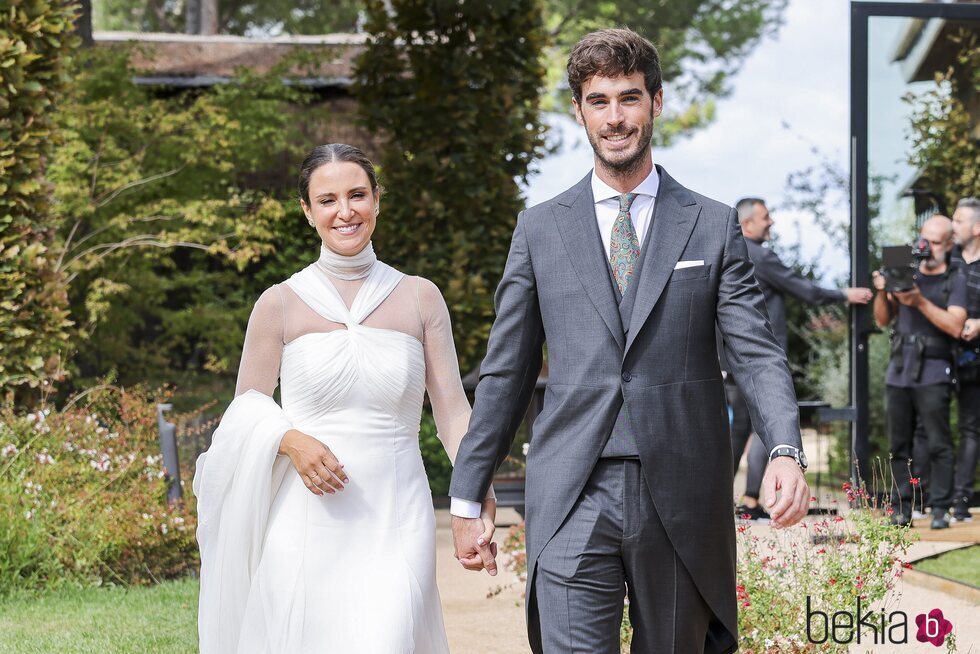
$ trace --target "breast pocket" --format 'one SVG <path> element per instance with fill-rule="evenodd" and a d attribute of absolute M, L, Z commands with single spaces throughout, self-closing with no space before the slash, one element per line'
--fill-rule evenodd
<path fill-rule="evenodd" d="M 691 266 L 673 270 L 667 282 L 671 284 L 678 282 L 682 282 L 696 280 L 702 280 L 708 278 L 710 275 L 712 264 L 701 264 L 703 265 Z"/>

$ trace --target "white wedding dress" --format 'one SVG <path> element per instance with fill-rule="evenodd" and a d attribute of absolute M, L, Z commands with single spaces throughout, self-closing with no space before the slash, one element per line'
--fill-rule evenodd
<path fill-rule="evenodd" d="M 202 653 L 315 653 L 438 654 L 448 651 L 435 575 L 435 523 L 431 496 L 420 453 L 418 436 L 424 395 L 428 388 L 440 436 L 452 459 L 469 420 L 469 406 L 461 386 L 446 306 L 436 286 L 419 278 L 408 277 L 381 262 L 374 262 L 366 278 L 350 282 L 330 277 L 315 263 L 263 294 L 250 317 L 236 397 L 224 415 L 208 452 L 201 456 L 194 484 L 199 500 L 202 583 L 199 624 Z M 314 496 L 286 457 L 276 454 L 281 435 L 292 427 L 325 442 L 345 468 L 350 480 L 343 492 Z M 281 409 L 271 398 L 277 376 L 281 382 Z"/>

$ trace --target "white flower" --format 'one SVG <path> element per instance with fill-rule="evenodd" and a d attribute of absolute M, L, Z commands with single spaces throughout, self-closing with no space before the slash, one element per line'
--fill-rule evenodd
<path fill-rule="evenodd" d="M 164 523 L 162 524 L 161 525 L 161 533 L 165 535 L 168 533 L 168 529 L 166 524 Z"/>
<path fill-rule="evenodd" d="M 146 513 L 142 513 L 142 517 L 144 520 L 148 520 L 151 519 L 151 515 Z"/>
<path fill-rule="evenodd" d="M 33 510 L 29 510 L 25 511 L 25 517 L 28 521 L 32 519 L 34 514 Z"/>
<path fill-rule="evenodd" d="M 768 649 L 774 646 L 776 642 L 772 639 L 767 639 L 769 638 L 765 639 L 764 644 L 765 648 Z"/>
<path fill-rule="evenodd" d="M 18 448 L 13 444 L 11 443 L 5 446 L 4 446 L 0 453 L 3 457 L 10 457 L 16 455 L 18 452 Z"/>
<path fill-rule="evenodd" d="M 522 451 L 524 456 L 528 456 L 527 455 L 529 451 L 529 447 L 530 443 L 525 442 L 522 447 Z"/>
<path fill-rule="evenodd" d="M 26 416 L 26 418 L 27 422 L 32 423 L 38 418 L 35 414 L 31 413 Z"/>
<path fill-rule="evenodd" d="M 104 472 L 110 470 L 111 466 L 111 460 L 107 455 L 103 454 L 99 460 L 97 461 L 93 459 L 90 463 L 91 467 L 99 471 Z"/>
<path fill-rule="evenodd" d="M 54 464 L 55 460 L 49 454 L 46 449 L 36 455 L 37 462 L 43 465 L 46 464 Z"/>

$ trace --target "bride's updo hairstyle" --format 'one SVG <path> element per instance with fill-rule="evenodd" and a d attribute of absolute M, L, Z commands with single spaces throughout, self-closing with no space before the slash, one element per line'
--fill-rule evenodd
<path fill-rule="evenodd" d="M 348 162 L 356 164 L 362 168 L 367 175 L 371 185 L 373 194 L 377 196 L 382 189 L 379 187 L 373 165 L 361 150 L 356 147 L 346 144 L 335 143 L 316 146 L 306 157 L 301 166 L 298 185 L 300 199 L 308 205 L 310 203 L 309 196 L 309 186 L 311 176 L 316 169 L 325 164 L 339 162 Z"/>

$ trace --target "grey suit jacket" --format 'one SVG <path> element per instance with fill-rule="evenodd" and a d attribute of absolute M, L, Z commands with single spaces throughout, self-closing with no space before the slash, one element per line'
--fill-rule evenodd
<path fill-rule="evenodd" d="M 757 242 L 750 239 L 745 239 L 748 254 L 754 265 L 756 278 L 763 293 L 774 334 L 786 351 L 788 341 L 785 306 L 785 295 L 788 294 L 810 305 L 824 305 L 847 301 L 845 293 L 839 289 L 822 287 L 782 262 L 776 253 Z"/>
<path fill-rule="evenodd" d="M 707 651 L 731 651 L 736 636 L 735 559 L 732 454 L 724 392 L 715 342 L 715 323 L 724 335 L 731 368 L 741 384 L 754 426 L 768 448 L 784 442 L 801 447 L 797 404 L 785 355 L 774 337 L 734 210 L 684 188 L 658 166 L 661 179 L 654 220 L 644 247 L 652 249 L 645 258 L 630 326 L 622 326 L 596 222 L 590 176 L 555 198 L 520 213 L 506 265 L 495 296 L 496 312 L 468 429 L 455 460 L 450 495 L 476 501 L 483 497 L 495 471 L 508 453 L 541 367 L 543 343 L 547 342 L 549 375 L 542 411 L 536 420 L 526 468 L 528 584 L 531 591 L 537 557 L 563 522 L 595 466 L 621 406 L 625 402 L 648 486 L 668 535 L 716 617 Z M 674 270 L 679 260 L 704 260 L 703 265 Z"/>

